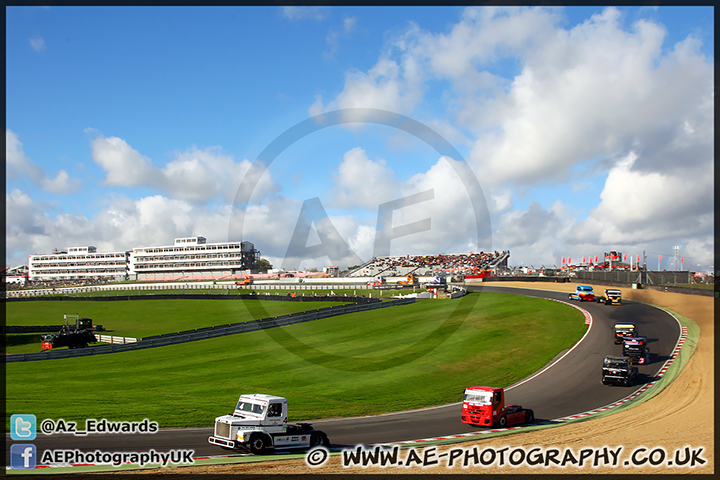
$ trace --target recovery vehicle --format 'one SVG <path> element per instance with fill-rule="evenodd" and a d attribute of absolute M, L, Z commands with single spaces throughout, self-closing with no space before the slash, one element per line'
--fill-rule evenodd
<path fill-rule="evenodd" d="M 622 293 L 619 289 L 605 289 L 604 294 L 601 296 L 596 297 L 597 303 L 603 303 L 606 305 L 621 305 Z"/>
<path fill-rule="evenodd" d="M 65 320 L 65 324 L 58 333 L 52 334 L 46 334 L 41 336 L 41 349 L 48 350 L 67 346 L 69 349 L 82 348 L 86 348 L 89 343 L 94 343 L 98 341 L 93 332 L 96 330 L 101 331 L 103 330 L 102 326 L 93 326 L 91 318 L 81 318 L 77 315 L 64 315 Z M 75 317 L 75 325 L 69 324 L 69 320 Z"/>
<path fill-rule="evenodd" d="M 595 297 L 592 286 L 582 285 L 578 285 L 575 292 L 569 294 L 569 300 L 586 301 L 594 301 Z"/>
<path fill-rule="evenodd" d="M 635 323 L 624 322 L 616 323 L 613 328 L 614 330 L 615 344 L 621 344 L 625 338 L 637 336 L 637 329 Z"/>
<path fill-rule="evenodd" d="M 605 385 L 612 384 L 630 386 L 637 377 L 638 373 L 638 368 L 633 366 L 633 361 L 632 357 L 626 356 L 611 356 L 609 355 L 604 358 L 602 372 L 602 383 Z"/>
<path fill-rule="evenodd" d="M 623 355 L 626 356 L 632 357 L 637 364 L 645 364 L 649 363 L 649 349 L 647 346 L 647 341 L 645 337 L 628 337 L 624 339 L 623 346 Z"/>
<path fill-rule="evenodd" d="M 254 280 L 252 276 L 246 276 L 241 280 L 236 282 L 236 285 L 252 285 Z"/>
<path fill-rule="evenodd" d="M 520 405 L 505 405 L 504 392 L 503 388 L 479 386 L 465 388 L 461 417 L 463 423 L 479 426 L 489 426 L 502 428 L 513 425 L 534 422 L 534 412 L 530 409 L 525 409 Z"/>
<path fill-rule="evenodd" d="M 327 435 L 323 432 L 315 429 L 308 423 L 287 424 L 288 407 L 286 398 L 264 394 L 248 394 L 240 396 L 234 412 L 215 418 L 214 434 L 207 439 L 209 443 L 228 449 L 244 449 L 256 454 L 266 453 L 270 449 L 286 449 L 309 448 L 321 446 L 326 447 L 330 444 Z"/>

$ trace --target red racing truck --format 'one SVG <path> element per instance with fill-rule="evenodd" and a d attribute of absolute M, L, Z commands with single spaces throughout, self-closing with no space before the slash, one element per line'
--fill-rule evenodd
<path fill-rule="evenodd" d="M 534 422 L 534 410 L 523 408 L 519 405 L 505 405 L 504 392 L 503 388 L 479 386 L 466 387 L 462 406 L 461 421 L 470 425 L 483 426 L 489 426 L 502 428 L 513 425 Z"/>

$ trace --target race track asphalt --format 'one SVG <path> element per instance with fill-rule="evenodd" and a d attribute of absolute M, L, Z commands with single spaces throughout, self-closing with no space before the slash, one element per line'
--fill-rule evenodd
<path fill-rule="evenodd" d="M 608 306 L 597 303 L 568 301 L 568 293 L 495 286 L 478 286 L 471 289 L 556 299 L 575 304 L 587 310 L 593 316 L 593 325 L 584 340 L 547 370 L 506 390 L 506 403 L 517 404 L 533 409 L 537 422 L 544 423 L 604 406 L 624 398 L 642 385 L 653 380 L 663 364 L 670 356 L 680 335 L 680 327 L 674 318 L 663 310 L 637 302 L 625 301 L 619 306 Z M 460 403 L 426 409 L 368 417 L 321 420 L 312 421 L 315 427 L 328 433 L 333 448 L 360 445 L 369 445 L 438 437 L 479 431 L 479 427 L 472 427 L 460 422 Z M 47 436 L 40 434 L 34 442 L 39 453 L 47 449 L 78 449 L 84 451 L 124 452 L 165 451 L 172 449 L 194 450 L 194 457 L 232 453 L 207 443 L 208 436 L 212 435 L 212 419 L 208 419 L 208 428 L 162 429 L 154 434 L 93 435 L 89 436 L 57 435 Z M 633 321 L 638 327 L 639 333 L 647 338 L 651 354 L 649 365 L 639 365 L 639 380 L 632 388 L 601 385 L 601 360 L 608 354 L 619 355 L 622 347 L 613 343 L 612 325 L 618 321 Z M 6 461 L 9 461 L 9 447 L 12 442 L 8 434 L 6 438 Z M 462 398 L 462 391 L 458 391 L 458 403 Z"/>

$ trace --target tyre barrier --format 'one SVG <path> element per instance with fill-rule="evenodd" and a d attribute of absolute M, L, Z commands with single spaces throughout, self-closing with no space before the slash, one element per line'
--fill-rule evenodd
<path fill-rule="evenodd" d="M 144 338 L 136 342 L 131 343 L 95 346 L 86 348 L 49 351 L 23 354 L 9 354 L 5 356 L 5 363 L 68 358 L 112 353 L 164 346 L 253 331 L 289 325 L 346 314 L 414 303 L 414 298 L 338 306 L 311 311 L 230 324 Z"/>

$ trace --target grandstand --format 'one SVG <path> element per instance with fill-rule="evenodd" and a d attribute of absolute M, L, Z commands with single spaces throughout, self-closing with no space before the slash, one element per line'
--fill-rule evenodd
<path fill-rule="evenodd" d="M 401 256 L 374 257 L 346 274 L 347 277 L 405 276 L 409 274 L 414 274 L 420 276 L 429 276 L 438 273 L 472 275 L 482 270 L 489 269 L 507 268 L 507 262 L 510 255 L 509 251 L 497 252 L 489 253 L 484 252 L 464 254 L 411 255 Z"/>
<path fill-rule="evenodd" d="M 132 280 L 151 280 L 166 281 L 189 280 L 215 280 L 219 278 L 232 278 L 252 271 L 260 257 L 260 252 L 249 242 L 207 243 L 204 236 L 176 238 L 173 245 L 153 247 L 138 247 L 130 251 L 108 252 L 97 252 L 96 246 L 73 247 L 50 254 L 30 255 L 28 263 L 28 277 L 30 281 L 42 281 L 61 282 L 78 280 L 94 282 Z"/>
<path fill-rule="evenodd" d="M 95 280 L 101 278 L 126 279 L 128 271 L 128 253 L 123 251 L 115 252 L 97 252 L 96 246 L 84 246 L 80 247 L 71 247 L 63 251 L 56 251 L 51 254 L 30 255 L 28 262 L 28 280 L 61 280 L 74 278 L 78 279 Z"/>
<path fill-rule="evenodd" d="M 216 279 L 223 276 L 230 277 L 251 271 L 260 257 L 260 253 L 251 242 L 237 242 L 207 243 L 205 237 L 201 236 L 177 238 L 172 246 L 146 247 L 134 248 L 130 255 L 130 276 L 138 280 L 146 279 L 159 280 L 203 280 Z"/>

